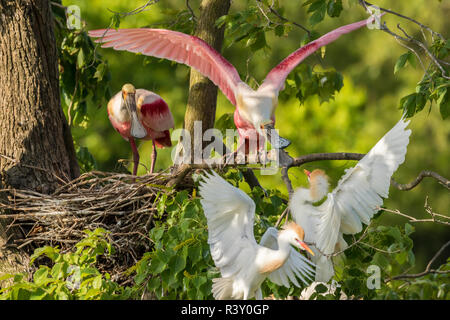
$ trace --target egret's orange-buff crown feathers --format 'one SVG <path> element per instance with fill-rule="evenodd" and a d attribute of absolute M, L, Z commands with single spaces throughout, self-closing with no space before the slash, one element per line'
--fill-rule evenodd
<path fill-rule="evenodd" d="M 299 225 L 292 221 L 291 221 L 287 223 L 282 227 L 284 231 L 285 230 L 291 230 L 295 232 L 298 235 L 299 239 L 303 241 L 304 239 L 305 234 L 303 228 Z"/>

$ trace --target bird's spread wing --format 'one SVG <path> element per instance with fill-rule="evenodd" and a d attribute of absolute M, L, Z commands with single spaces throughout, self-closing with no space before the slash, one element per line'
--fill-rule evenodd
<path fill-rule="evenodd" d="M 270 273 L 268 276 L 271 281 L 279 285 L 290 287 L 289 281 L 298 287 L 301 287 L 297 280 L 300 279 L 305 284 L 309 284 L 314 277 L 314 264 L 292 247 L 291 246 L 289 257 L 283 265 L 282 267 Z M 276 228 L 270 227 L 266 231 L 261 239 L 260 244 L 273 250 L 278 250 L 278 243 L 277 238 L 278 232 Z"/>
<path fill-rule="evenodd" d="M 337 187 L 329 194 L 327 199 L 318 209 L 321 213 L 320 221 L 317 227 L 317 243 L 322 252 L 329 253 L 333 252 L 340 232 L 348 234 L 354 234 L 362 231 L 362 223 L 369 224 L 371 218 L 377 211 L 376 207 L 382 205 L 384 198 L 388 197 L 391 176 L 404 161 L 411 131 L 406 129 L 409 122 L 401 119 L 358 163 L 355 167 L 348 169 L 338 183 Z"/>
<path fill-rule="evenodd" d="M 246 265 L 250 264 L 253 257 L 249 253 L 254 252 L 257 245 L 254 237 L 253 228 L 254 222 L 255 204 L 251 198 L 241 190 L 233 186 L 214 172 L 211 174 L 205 174 L 203 180 L 200 184 L 199 192 L 202 198 L 201 202 L 208 224 L 208 242 L 210 245 L 212 258 L 224 277 L 229 277 L 243 269 Z"/>
<path fill-rule="evenodd" d="M 308 243 L 316 243 L 317 233 L 317 227 L 320 217 L 320 216 L 315 207 L 310 204 L 304 203 L 304 191 L 309 193 L 309 189 L 298 188 L 293 194 L 291 199 L 289 203 L 289 208 L 291 212 L 293 218 L 295 222 L 303 228 L 305 233 L 304 241 Z"/>
<path fill-rule="evenodd" d="M 194 68 L 215 83 L 227 97 L 233 105 L 236 105 L 236 99 L 235 94 L 238 84 L 242 82 L 236 69 L 219 53 L 205 42 L 197 37 L 174 31 L 161 29 L 137 28 L 135 29 L 102 29 L 89 31 L 89 36 L 97 38 L 96 42 L 104 43 L 101 47 L 111 47 L 117 50 L 124 50 L 132 52 L 141 53 L 145 55 L 166 59 L 182 63 Z"/>
<path fill-rule="evenodd" d="M 289 73 L 301 62 L 310 55 L 320 48 L 334 41 L 342 35 L 353 31 L 362 27 L 371 22 L 375 18 L 371 17 L 371 18 L 340 27 L 326 34 L 318 39 L 307 44 L 294 52 L 287 57 L 279 64 L 269 72 L 261 86 L 261 88 L 268 87 L 275 91 L 277 95 L 284 87 L 284 83 Z"/>

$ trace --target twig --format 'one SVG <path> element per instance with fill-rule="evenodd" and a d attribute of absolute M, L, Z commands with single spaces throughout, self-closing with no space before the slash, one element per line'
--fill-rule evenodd
<path fill-rule="evenodd" d="M 277 221 L 275 225 L 275 228 L 278 228 L 281 223 L 281 222 L 285 216 L 286 218 L 286 222 L 288 219 L 289 207 L 286 207 L 286 208 L 280 216 Z"/>
<path fill-rule="evenodd" d="M 196 19 L 197 21 L 196 16 L 193 10 L 190 5 L 189 0 L 184 1 L 186 2 L 186 6 L 191 15 L 193 20 L 194 20 L 195 23 Z"/>
<path fill-rule="evenodd" d="M 292 185 L 292 183 L 288 175 L 288 167 L 283 167 L 281 171 L 282 178 L 284 182 L 286 185 L 288 191 L 289 197 L 290 198 L 291 198 L 294 192 Z"/>
<path fill-rule="evenodd" d="M 294 160 L 290 167 L 298 167 L 306 163 L 317 161 L 326 160 L 361 160 L 365 155 L 366 154 L 352 153 L 341 152 L 339 153 L 315 153 L 306 155 L 296 158 L 294 158 Z"/>
<path fill-rule="evenodd" d="M 0 157 L 1 157 L 20 166 L 28 168 L 42 171 L 50 174 L 53 175 L 56 179 L 65 184 L 68 182 L 57 175 L 53 172 L 47 169 L 31 165 L 21 163 L 21 162 L 14 159 L 8 156 L 1 154 L 0 153 Z"/>
<path fill-rule="evenodd" d="M 276 16 L 282 21 L 291 23 L 296 26 L 307 32 L 308 36 L 310 36 L 311 32 L 311 31 L 304 26 L 296 22 L 290 20 L 282 16 L 278 11 L 273 8 L 274 4 L 273 2 L 272 5 L 268 7 L 271 13 L 272 13 Z M 258 0 L 256 1 L 262 4 L 264 3 L 260 0 Z M 267 16 L 266 17 L 268 20 Z M 271 22 L 273 23 L 272 20 Z M 270 19 L 269 20 L 270 22 Z"/>
<path fill-rule="evenodd" d="M 403 274 L 392 277 L 385 280 L 385 283 L 395 280 L 400 280 L 416 278 L 422 277 L 428 274 L 434 273 L 441 274 L 446 274 L 450 273 L 450 270 L 445 270 L 431 269 L 431 267 L 433 263 L 444 251 L 450 244 L 450 241 L 449 241 L 443 245 L 428 263 L 424 271 L 416 274 Z"/>
<path fill-rule="evenodd" d="M 360 4 L 367 10 L 365 11 L 369 11 L 367 7 L 368 6 L 375 7 L 385 12 L 398 16 L 402 18 L 410 21 L 418 25 L 422 28 L 427 30 L 428 31 L 432 34 L 436 35 L 442 39 L 442 40 L 446 40 L 445 39 L 441 34 L 434 31 L 432 29 L 425 25 L 411 18 L 391 10 L 383 8 L 366 1 L 362 0 L 359 0 Z"/>
<path fill-rule="evenodd" d="M 112 10 L 108 8 L 107 10 L 115 14 L 119 14 L 123 16 L 128 16 L 138 14 L 144 11 L 147 11 L 151 9 L 148 7 L 159 2 L 159 0 L 148 0 L 145 4 L 133 10 L 126 12 L 117 12 Z"/>
<path fill-rule="evenodd" d="M 427 196 L 425 202 L 424 206 L 425 210 L 429 215 L 430 213 L 431 218 L 427 219 L 418 219 L 416 218 L 401 212 L 397 209 L 394 210 L 386 208 L 381 207 L 377 207 L 377 210 L 381 210 L 401 216 L 406 218 L 412 223 L 416 223 L 429 222 L 438 223 L 446 225 L 450 225 L 450 221 L 444 221 L 435 217 L 438 217 L 444 219 L 450 219 L 450 217 L 449 217 L 439 214 L 433 212 L 431 207 L 428 204 L 428 198 Z"/>
<path fill-rule="evenodd" d="M 422 170 L 419 174 L 416 179 L 412 182 L 407 184 L 400 184 L 395 181 L 395 180 L 391 179 L 391 183 L 398 189 L 403 191 L 407 191 L 412 189 L 418 185 L 425 177 L 431 177 L 437 180 L 445 187 L 450 190 L 450 181 L 435 172 L 427 170 Z"/>

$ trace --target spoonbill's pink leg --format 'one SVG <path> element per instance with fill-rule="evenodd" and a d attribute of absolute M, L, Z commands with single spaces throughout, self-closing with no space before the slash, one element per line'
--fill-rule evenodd
<path fill-rule="evenodd" d="M 154 140 L 152 140 L 152 149 L 151 162 L 151 166 L 150 173 L 153 173 L 154 171 L 154 169 L 156 161 L 157 156 L 157 152 Z"/>
<path fill-rule="evenodd" d="M 137 169 L 139 164 L 139 155 L 138 150 L 135 143 L 134 139 L 131 137 L 130 136 L 129 140 L 133 153 L 133 159 L 134 165 L 133 170 L 133 174 L 135 177 L 137 173 Z"/>

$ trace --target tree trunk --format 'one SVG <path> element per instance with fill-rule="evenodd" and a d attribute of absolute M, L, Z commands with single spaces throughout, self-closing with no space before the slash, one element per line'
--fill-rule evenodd
<path fill-rule="evenodd" d="M 205 130 L 214 127 L 217 97 L 217 86 L 197 71 L 191 68 L 190 78 L 189 97 L 185 115 L 184 128 L 190 133 L 191 141 L 191 160 L 193 160 L 194 150 L 201 150 L 203 146 L 201 136 L 194 137 L 194 121 L 201 121 L 202 125 L 202 137 Z M 203 0 L 200 7 L 200 14 L 198 18 L 197 25 L 194 35 L 200 38 L 206 42 L 220 53 L 224 36 L 224 28 L 216 28 L 215 23 L 218 18 L 227 14 L 230 6 L 230 0 Z"/>
<path fill-rule="evenodd" d="M 29 189 L 43 193 L 51 193 L 61 182 L 70 180 L 80 175 L 70 131 L 60 104 L 58 64 L 58 59 L 53 29 L 53 18 L 49 1 L 41 0 L 0 0 L 0 188 Z M 14 229 L 5 228 L 6 222 L 0 218 L 0 272 L 5 264 L 5 256 L 9 257 L 6 268 L 9 272 L 15 260 L 20 265 L 24 260 L 20 257 L 16 259 L 11 256 L 15 252 L 6 252 L 5 245 L 7 241 L 14 237 Z"/>

